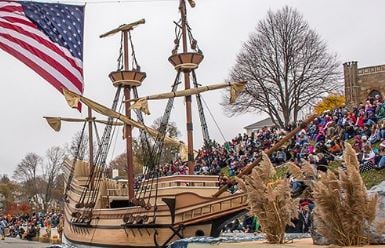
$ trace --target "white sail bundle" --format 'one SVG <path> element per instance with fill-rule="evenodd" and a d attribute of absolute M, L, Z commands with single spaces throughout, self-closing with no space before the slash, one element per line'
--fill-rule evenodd
<path fill-rule="evenodd" d="M 61 128 L 61 123 L 62 121 L 69 122 L 84 122 L 88 121 L 88 118 L 73 118 L 55 117 L 46 117 L 46 116 L 42 118 L 45 118 L 51 127 L 51 128 L 58 132 Z M 120 126 L 124 125 L 124 123 L 115 121 L 111 123 L 105 120 L 98 120 L 94 118 L 91 120 L 102 124 L 109 124 L 115 126 Z"/>
<path fill-rule="evenodd" d="M 68 90 L 64 89 L 63 88 L 63 92 L 66 100 L 70 107 L 75 108 L 77 107 L 79 102 L 83 103 L 95 111 L 103 115 L 115 118 L 120 120 L 126 124 L 130 125 L 137 128 L 144 130 L 149 134 L 154 137 L 160 135 L 158 131 L 154 128 L 148 127 L 132 119 L 127 117 L 127 116 L 115 111 L 92 100 L 80 95 Z M 166 135 L 164 140 L 166 143 L 173 144 L 177 145 L 181 151 L 185 150 L 183 146 L 187 146 L 183 142 L 176 139 L 170 137 Z"/>
<path fill-rule="evenodd" d="M 229 99 L 231 104 L 234 103 L 239 95 L 243 90 L 247 82 L 243 81 L 244 82 L 231 82 L 227 83 L 215 84 L 193 88 L 185 90 L 178 91 L 152 95 L 134 99 L 128 100 L 135 103 L 129 108 L 134 109 L 138 109 L 144 113 L 149 115 L 150 113 L 148 105 L 148 100 L 156 100 L 167 99 L 177 97 L 182 97 L 191 95 L 195 95 L 206 91 L 215 90 L 230 87 L 230 95 Z"/>

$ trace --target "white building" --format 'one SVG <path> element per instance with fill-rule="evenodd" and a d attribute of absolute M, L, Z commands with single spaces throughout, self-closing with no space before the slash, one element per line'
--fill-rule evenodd
<path fill-rule="evenodd" d="M 272 127 L 276 125 L 272 122 L 271 117 L 267 118 L 252 124 L 245 127 L 243 128 L 245 129 L 247 134 L 250 135 L 251 135 L 251 133 L 260 129 L 264 127 Z"/>

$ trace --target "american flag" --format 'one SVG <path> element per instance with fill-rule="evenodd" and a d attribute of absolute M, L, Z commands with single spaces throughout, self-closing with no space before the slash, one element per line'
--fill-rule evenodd
<path fill-rule="evenodd" d="M 77 5 L 71 5 L 52 3 L 33 2 L 21 1 L 4 1 L 0 0 L 0 48 L 18 59 L 28 66 L 62 93 L 64 88 L 79 94 L 83 94 L 83 37 L 84 7 Z"/>

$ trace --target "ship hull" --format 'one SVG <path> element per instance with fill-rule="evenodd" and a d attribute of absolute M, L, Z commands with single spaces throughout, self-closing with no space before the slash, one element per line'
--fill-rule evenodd
<path fill-rule="evenodd" d="M 122 189 L 121 185 L 113 180 L 105 178 L 100 179 L 100 188 L 96 198 L 92 198 L 93 193 L 82 195 L 86 187 L 86 179 L 88 172 L 87 165 L 76 165 L 83 168 L 75 168 L 74 176 L 67 193 L 64 211 L 64 237 L 73 244 L 104 247 L 164 247 L 171 242 L 178 239 L 196 236 L 218 236 L 220 231 L 227 222 L 246 212 L 247 202 L 247 197 L 245 193 L 235 194 L 224 194 L 217 198 L 211 196 L 218 190 L 216 177 L 188 176 L 177 176 L 158 179 L 158 195 L 148 192 L 145 196 L 150 203 L 150 207 L 138 206 L 131 206 L 116 208 L 112 206 L 118 202 L 127 201 L 127 192 Z M 79 205 L 80 199 L 87 203 L 91 198 L 94 204 L 94 208 L 87 208 Z"/>
<path fill-rule="evenodd" d="M 79 227 L 72 225 L 66 225 L 69 227 L 65 231 L 65 238 L 74 244 L 89 245 L 100 247 L 162 247 L 175 240 L 180 238 L 168 227 L 144 228 L 129 228 L 125 229 L 120 226 L 116 226 L 115 228 L 99 226 L 93 227 Z M 196 225 L 188 227 L 179 233 L 184 237 L 190 237 L 196 235 L 185 235 L 188 233 L 194 233 L 198 230 L 205 230 L 209 233 L 211 230 L 212 224 L 207 224 L 205 225 Z M 171 241 L 166 242 L 170 237 Z"/>
<path fill-rule="evenodd" d="M 243 209 L 227 215 L 222 215 L 205 223 L 199 223 L 186 226 L 180 225 L 152 225 L 139 227 L 126 227 L 118 225 L 114 226 L 104 226 L 100 225 L 84 227 L 75 225 L 68 223 L 66 226 L 64 231 L 66 239 L 75 245 L 82 245 L 100 247 L 164 247 L 174 241 L 179 239 L 203 235 L 210 236 L 217 236 L 225 225 L 229 221 L 245 213 L 246 209 Z"/>

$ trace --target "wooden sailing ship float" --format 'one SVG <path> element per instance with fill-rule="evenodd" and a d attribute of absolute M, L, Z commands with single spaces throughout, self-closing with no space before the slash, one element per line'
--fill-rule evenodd
<path fill-rule="evenodd" d="M 192 175 L 194 166 L 193 133 L 191 103 L 192 95 L 196 96 L 204 139 L 208 142 L 209 136 L 200 96 L 201 91 L 230 87 L 233 101 L 246 82 L 239 82 L 202 86 L 198 85 L 195 72 L 204 57 L 191 33 L 187 20 L 187 5 L 185 0 L 180 0 L 179 7 L 181 18 L 176 24 L 176 32 L 175 47 L 169 60 L 176 70 L 176 77 L 172 87 L 172 92 L 144 97 L 139 97 L 137 88 L 141 85 L 146 76 L 138 65 L 133 51 L 133 62 L 130 69 L 128 46 L 132 45 L 131 32 L 137 26 L 144 23 L 144 20 L 123 25 L 101 36 L 104 37 L 118 33 L 122 35 L 121 61 L 117 70 L 108 75 L 117 90 L 112 106 L 106 107 L 87 98 L 68 91 L 64 92 L 66 99 L 71 106 L 78 106 L 79 101 L 88 106 L 88 118 L 82 119 L 46 117 L 52 127 L 59 130 L 61 121 L 77 121 L 84 122 L 82 137 L 88 124 L 89 161 L 83 161 L 78 152 L 73 160 L 66 162 L 64 171 L 66 176 L 64 212 L 65 216 L 64 237 L 72 243 L 109 247 L 164 247 L 174 240 L 194 236 L 218 236 L 225 224 L 247 211 L 247 198 L 245 193 L 230 194 L 225 187 L 219 189 L 218 176 L 206 176 Z M 190 175 L 159 176 L 159 165 L 161 152 L 165 142 L 174 143 L 183 148 L 184 144 L 166 135 L 166 129 L 175 97 L 184 97 L 186 104 L 187 134 L 187 157 Z M 113 129 L 117 125 L 124 125 L 127 147 L 128 185 L 109 178 L 105 175 L 105 169 L 107 154 L 110 147 Z M 142 144 L 147 144 L 148 160 L 145 172 L 146 176 L 138 188 L 134 189 L 132 134 L 132 127 L 140 128 Z M 145 125 L 142 112 L 149 114 L 147 101 L 155 99 L 167 99 L 168 103 L 162 118 L 160 127 L 156 130 Z M 103 134 L 99 140 L 97 150 L 93 149 L 94 126 L 97 121 L 106 124 Z M 269 151 L 268 154 L 278 148 L 302 127 L 298 127 Z M 99 121 L 93 117 L 92 110 L 107 116 L 109 120 Z M 120 113 L 117 109 L 122 94 L 125 107 L 125 114 Z M 249 173 L 253 167 L 259 163 L 258 160 L 245 168 L 241 173 Z M 177 90 L 182 77 L 184 82 L 184 91 Z M 133 109 L 139 120 L 132 120 L 131 115 Z M 155 142 L 151 144 L 147 141 L 149 136 L 154 137 Z M 191 7 L 196 4 L 192 1 L 188 1 Z M 183 47 L 179 53 L 180 42 Z M 187 48 L 189 44 L 192 51 Z"/>

